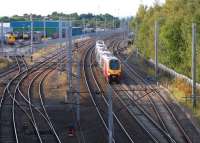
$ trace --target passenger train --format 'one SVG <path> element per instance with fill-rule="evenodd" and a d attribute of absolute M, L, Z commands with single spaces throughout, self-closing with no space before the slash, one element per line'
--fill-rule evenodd
<path fill-rule="evenodd" d="M 105 41 L 99 40 L 97 42 L 96 40 L 96 45 L 95 50 L 96 60 L 98 64 L 98 65 L 102 71 L 104 76 L 109 83 L 112 83 L 114 81 L 118 83 L 120 82 L 121 74 L 122 68 L 121 70 L 121 65 L 120 60 L 111 53 L 107 48 L 104 42 Z"/>

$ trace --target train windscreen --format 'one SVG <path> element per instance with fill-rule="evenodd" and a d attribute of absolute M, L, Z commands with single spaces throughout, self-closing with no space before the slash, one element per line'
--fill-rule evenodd
<path fill-rule="evenodd" d="M 117 60 L 111 60 L 110 63 L 110 69 L 114 70 L 118 70 L 120 67 L 119 61 Z"/>

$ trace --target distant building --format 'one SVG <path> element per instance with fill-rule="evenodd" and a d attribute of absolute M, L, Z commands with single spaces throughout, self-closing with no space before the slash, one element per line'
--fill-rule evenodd
<path fill-rule="evenodd" d="M 10 28 L 10 23 L 3 23 L 3 34 L 4 36 L 6 33 L 13 32 L 13 28 L 11 26 Z M 0 39 L 2 34 L 1 32 L 2 30 L 1 28 L 2 28 L 0 25 Z"/>
<path fill-rule="evenodd" d="M 31 28 L 31 22 L 29 21 L 13 21 L 10 23 L 10 27 L 12 27 L 14 32 L 30 32 Z M 46 30 L 46 34 L 47 36 L 58 35 L 59 29 L 59 21 L 47 21 L 45 22 Z M 44 28 L 44 21 L 33 21 L 33 29 L 34 31 L 38 31 L 43 32 Z M 80 27 L 73 27 L 72 31 L 72 35 L 81 35 L 82 33 L 82 28 Z M 66 27 L 66 22 L 63 22 L 62 25 L 64 27 Z M 63 30 L 62 30 L 65 35 L 65 33 L 64 28 Z"/>

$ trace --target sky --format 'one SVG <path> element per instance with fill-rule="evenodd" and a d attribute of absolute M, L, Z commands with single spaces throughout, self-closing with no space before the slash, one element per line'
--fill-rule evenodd
<path fill-rule="evenodd" d="M 149 6 L 153 4 L 155 0 L 1 0 L 0 9 L 0 16 L 11 16 L 17 14 L 17 15 L 30 14 L 30 13 L 43 15 L 45 16 L 55 11 L 60 12 L 66 13 L 67 14 L 71 13 L 76 12 L 79 14 L 86 13 L 90 13 L 97 14 L 101 13 L 103 14 L 108 13 L 115 16 L 122 17 L 133 16 L 136 14 L 138 7 L 140 4 L 144 4 Z M 160 0 L 161 4 L 162 3 L 166 0 Z"/>

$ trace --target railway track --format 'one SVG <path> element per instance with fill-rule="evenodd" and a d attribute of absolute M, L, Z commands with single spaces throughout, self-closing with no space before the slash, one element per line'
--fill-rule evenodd
<path fill-rule="evenodd" d="M 86 55 L 85 56 L 85 62 L 83 62 L 88 64 L 84 64 L 84 76 L 88 89 L 89 93 L 97 112 L 99 115 L 105 128 L 107 133 L 108 133 L 107 118 L 107 116 L 105 112 L 107 111 L 108 103 L 108 102 L 105 96 L 101 93 L 105 92 L 101 90 L 99 83 L 98 83 L 96 78 L 94 75 L 93 66 L 94 61 L 91 59 L 95 59 L 92 56 L 93 50 L 92 48 L 88 50 Z M 130 135 L 126 130 L 123 125 L 120 121 L 116 114 L 113 112 L 114 123 L 115 125 L 114 131 L 115 135 L 113 137 L 113 142 L 134 142 Z M 100 95 L 95 95 L 96 92 L 100 92 Z M 87 66 L 89 63 L 89 67 Z"/>
<path fill-rule="evenodd" d="M 128 123 L 129 127 L 127 126 L 126 127 L 127 130 L 129 128 L 129 132 L 131 135 L 135 132 L 134 130 L 136 127 L 138 132 L 140 129 L 140 135 L 132 139 L 137 142 L 142 142 L 146 141 L 151 142 L 168 142 L 168 140 L 173 140 L 160 128 L 159 128 L 146 119 L 146 115 L 145 117 L 142 112 L 135 106 L 137 105 L 132 106 L 130 102 L 127 102 L 130 100 L 127 100 L 127 95 L 124 95 L 123 90 L 120 89 L 120 87 L 117 87 L 117 91 L 113 90 L 113 92 L 115 96 L 113 96 L 113 101 L 115 104 L 115 108 L 119 108 L 128 111 L 129 114 L 124 115 L 127 116 L 128 116 L 130 122 Z M 140 125 L 138 126 L 135 125 L 135 128 L 131 130 L 130 127 L 133 123 L 131 123 L 133 120 L 137 122 Z M 114 90 L 114 86 L 111 87 L 109 84 L 104 81 L 104 85 L 105 84 L 107 85 L 102 88 L 113 88 Z M 156 135 L 156 137 L 153 136 L 148 130 L 148 128 L 154 130 L 154 135 Z M 98 79 L 104 78 L 100 76 L 99 75 L 101 75 L 101 72 L 100 72 L 96 74 L 96 80 L 98 75 Z M 141 120 L 145 122 L 147 124 L 144 127 L 141 121 Z M 141 138 L 145 138 L 142 141 Z M 98 68 L 97 70 L 99 71 Z M 134 115 L 133 113 L 134 111 Z"/>
<path fill-rule="evenodd" d="M 9 70 L 1 72 L 0 75 L 0 79 L 3 78 L 8 75 L 16 71 L 17 71 L 18 67 L 18 66 L 19 65 L 15 64 L 9 68 Z"/>
<path fill-rule="evenodd" d="M 122 61 L 125 77 L 119 85 L 113 84 L 111 85 L 107 83 L 101 74 L 100 69 L 96 67 L 93 52 L 93 42 L 89 41 L 81 44 L 79 48 L 84 47 L 88 47 L 82 59 L 82 66 L 84 78 L 89 95 L 101 123 L 101 126 L 99 130 L 103 139 L 101 142 L 107 142 L 108 134 L 108 120 L 107 116 L 108 104 L 107 89 L 110 89 L 113 94 L 113 111 L 114 129 L 113 142 L 140 143 L 146 142 L 151 143 L 177 143 L 195 143 L 198 141 L 191 139 L 191 138 L 176 118 L 173 111 L 170 107 L 168 102 L 162 96 L 158 87 L 149 83 L 130 66 L 125 62 L 123 62 L 123 58 L 118 55 L 117 48 L 119 48 L 121 42 L 119 37 L 116 43 L 116 40 L 107 41 L 111 50 L 115 51 L 115 53 Z M 64 53 L 64 49 L 60 49 L 46 58 L 29 67 L 28 67 L 22 56 L 16 56 L 17 66 L 18 72 L 9 82 L 6 86 L 0 102 L 0 142 L 33 142 L 60 142 L 64 141 L 59 134 L 45 106 L 45 102 L 44 81 L 53 71 L 57 70 L 57 59 L 56 55 L 59 54 L 61 62 L 66 61 Z M 81 133 L 77 137 L 78 138 L 76 142 L 86 142 Z M 81 124 L 79 124 L 79 131 L 81 132 Z"/>
<path fill-rule="evenodd" d="M 127 63 L 123 62 L 123 67 L 128 76 L 129 80 L 131 79 L 133 84 L 140 84 L 134 88 L 134 86 L 124 86 L 123 85 L 122 90 L 131 90 L 125 94 L 130 97 L 128 98 L 133 102 L 137 102 L 141 100 L 141 102 L 139 102 L 140 106 L 143 106 L 144 113 L 145 112 L 149 111 L 147 114 L 148 114 L 152 113 L 152 109 L 150 112 L 149 106 L 144 106 L 144 104 L 144 103 L 148 101 L 149 102 L 145 105 L 150 105 L 153 109 L 154 115 L 154 120 L 157 121 L 162 129 L 173 138 L 173 142 L 178 142 L 183 143 L 187 142 L 188 143 L 192 143 L 193 139 L 190 138 L 185 131 L 182 126 L 176 118 L 172 110 L 168 105 L 166 101 L 159 92 L 159 91 L 158 87 L 149 83 L 141 76 L 130 66 Z M 120 42 L 114 46 L 118 47 Z M 137 92 L 129 92 L 135 90 Z M 141 90 L 142 91 L 137 91 L 137 89 Z M 123 61 L 122 57 L 120 61 Z M 145 102 L 144 98 L 145 99 L 147 100 Z"/>
<path fill-rule="evenodd" d="M 15 105 L 16 101 L 17 101 L 19 109 L 24 112 L 31 122 L 35 129 L 37 129 L 36 126 L 34 126 L 32 118 L 25 109 L 21 107 L 22 101 L 18 102 L 20 101 L 16 100 L 16 93 L 17 95 L 19 85 L 21 81 L 25 76 L 26 78 L 27 73 L 31 71 L 32 68 L 28 69 L 27 68 L 25 63 L 24 65 L 26 66 L 21 66 L 21 64 L 19 64 L 19 70 L 20 68 L 19 72 L 20 71 L 19 73 L 15 78 L 10 81 L 6 89 L 4 90 L 8 91 L 8 94 L 10 94 L 6 96 L 6 94 L 2 97 L 7 97 L 7 98 L 12 99 L 13 106 L 12 107 L 12 111 L 9 111 L 13 114 L 12 117 L 13 119 L 9 121 L 13 121 L 13 123 L 14 133 L 11 134 L 14 134 L 15 140 L 17 142 L 19 142 L 19 136 L 17 130 L 16 115 L 15 117 L 16 113 Z M 4 133 L 4 131 L 5 133 L 5 128 L 0 128 L 3 130 L 2 133 Z M 19 92 L 21 95 L 22 96 L 24 95 Z M 10 133 L 13 131 L 8 132 Z M 9 98 L 10 95 L 11 98 Z M 21 113 L 18 114 L 21 115 Z M 4 99 L 3 101 L 5 101 Z M 23 106 L 25 106 L 24 104 Z M 10 127 L 12 127 L 11 125 Z M 2 142 L 4 142 L 3 140 Z M 24 69 L 25 68 L 27 69 Z"/>
<path fill-rule="evenodd" d="M 33 134 L 34 140 L 33 138 L 33 142 L 43 142 L 41 135 L 42 131 L 38 129 L 38 128 L 34 114 L 39 114 L 36 116 L 39 116 L 47 123 L 49 128 L 51 129 L 50 134 L 54 135 L 56 139 L 55 142 L 60 142 L 60 140 L 50 120 L 50 118 L 45 110 L 44 105 L 42 98 L 42 92 L 41 88 L 44 77 L 45 77 L 53 70 L 55 70 L 56 66 L 55 67 L 55 62 L 51 64 L 52 58 L 56 58 L 57 53 L 51 55 L 47 58 L 28 68 L 24 60 L 22 61 L 18 60 L 18 65 L 19 71 L 17 75 L 8 83 L 4 91 L 4 95 L 2 96 L 1 103 L 1 131 L 0 138 L 1 142 L 21 142 L 24 138 L 26 142 L 30 142 L 30 134 Z M 38 109 L 36 105 L 32 103 L 30 96 L 31 96 L 31 89 L 35 80 L 41 76 L 42 75 L 43 75 L 43 77 L 39 85 L 39 91 L 41 104 L 43 111 L 43 112 Z M 27 78 L 27 76 L 29 76 L 34 73 L 35 71 L 35 74 L 32 79 L 28 87 L 28 97 L 21 91 L 19 87 L 23 80 Z M 29 123 L 32 127 L 28 133 L 29 137 L 25 138 L 24 134 L 21 132 L 24 130 L 28 130 L 26 129 L 29 125 Z M 3 120 L 7 120 L 8 118 L 9 124 L 3 126 Z M 49 66 L 45 69 L 41 70 L 41 67 L 45 65 L 46 64 Z M 64 55 L 63 49 L 59 52 Z M 18 122 L 20 121 L 24 121 L 25 124 Z M 8 113 L 12 113 L 12 117 L 10 114 L 5 114 Z M 43 122 L 38 120 L 37 120 L 37 122 Z M 48 72 L 48 70 L 51 66 L 51 68 Z M 50 65 L 48 64 L 50 61 Z M 21 118 L 23 117 L 24 119 Z"/>
<path fill-rule="evenodd" d="M 17 76 L 19 74 L 22 72 L 23 72 L 23 68 L 27 68 L 26 64 L 22 57 L 21 56 L 17 56 L 15 57 L 18 67 L 18 74 L 12 78 L 12 79 L 6 86 L 4 90 L 3 94 L 1 98 L 0 107 L 1 127 L 1 130 L 0 129 L 1 137 L 0 139 L 3 143 L 4 141 L 9 142 L 11 142 L 15 140 L 15 135 L 14 137 L 15 132 L 12 132 L 12 125 L 15 131 L 16 130 L 15 125 L 12 118 L 13 115 L 12 113 L 12 116 L 10 116 L 6 113 L 11 112 L 11 114 L 14 106 L 14 99 L 9 98 L 9 96 L 12 96 L 10 91 L 9 88 L 12 83 L 12 82 Z M 13 86 L 12 88 L 14 89 Z M 4 128 L 2 128 L 3 127 L 4 125 Z"/>
<path fill-rule="evenodd" d="M 139 121 L 141 125 L 146 125 L 142 127 L 153 137 L 154 135 L 154 141 L 157 142 L 179 142 L 184 142 L 183 137 L 187 142 L 191 142 L 190 141 L 183 133 L 184 136 L 183 136 L 179 134 L 178 135 L 176 139 L 176 141 L 171 137 L 163 119 L 162 120 L 161 114 L 158 109 L 158 108 L 153 101 L 149 99 L 152 102 L 150 102 L 154 109 L 154 111 L 159 122 L 162 126 L 162 128 L 149 116 L 144 109 L 139 107 L 142 105 L 140 105 L 133 100 L 132 101 L 133 95 L 132 96 L 128 95 L 135 89 L 126 88 L 125 88 L 122 86 L 114 85 L 116 86 L 112 86 L 116 91 L 116 95 L 118 95 L 118 97 L 124 105 L 133 106 L 131 107 L 127 107 L 127 108 L 129 111 L 129 113 L 136 114 L 141 113 L 139 114 L 144 114 L 154 125 L 155 127 L 153 128 L 158 130 L 156 134 L 154 129 L 154 133 L 149 133 L 151 132 L 146 129 L 151 129 L 154 127 L 148 123 L 148 122 L 143 119 L 145 118 L 140 116 L 136 117 L 140 119 L 137 120 Z M 146 94 L 149 94 L 144 87 L 140 87 L 140 91 L 144 92 L 143 94 L 139 93 L 143 96 L 141 98 L 145 97 Z M 120 42 L 120 41 L 116 42 L 110 42 L 113 43 L 113 47 L 117 45 L 117 48 Z M 128 72 L 129 78 L 135 77 L 129 73 Z M 162 136 L 167 138 L 166 139 L 165 141 L 164 137 L 162 140 L 160 140 Z M 140 110 L 140 113 L 137 108 L 136 110 L 136 104 Z M 123 67 L 123 69 L 126 69 L 126 67 Z M 140 122 L 143 120 L 143 123 Z M 162 134 L 158 134 L 162 132 Z M 137 90 L 137 89 L 134 90 L 138 91 Z M 124 95 L 125 93 L 125 97 Z M 178 141 L 177 139 L 178 137 Z M 122 91 L 119 91 L 120 90 Z M 128 91 L 129 90 L 131 91 Z"/>

